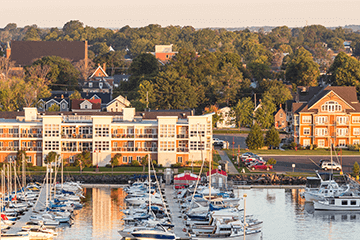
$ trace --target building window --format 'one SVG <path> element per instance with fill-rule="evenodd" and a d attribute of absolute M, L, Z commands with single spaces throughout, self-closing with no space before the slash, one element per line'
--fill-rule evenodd
<path fill-rule="evenodd" d="M 310 139 L 304 139 L 303 141 L 303 145 L 306 146 L 310 146 Z"/>
<path fill-rule="evenodd" d="M 70 156 L 69 159 L 69 163 L 74 163 L 75 162 L 74 157 L 75 156 Z"/>
<path fill-rule="evenodd" d="M 90 89 L 91 88 L 93 87 L 93 83 L 91 82 L 90 81 L 88 85 Z"/>
<path fill-rule="evenodd" d="M 328 135 L 328 131 L 327 128 L 316 128 L 315 131 L 315 135 L 320 136 L 326 136 Z"/>
<path fill-rule="evenodd" d="M 127 156 L 123 156 L 123 162 L 126 163 L 127 163 Z"/>
<path fill-rule="evenodd" d="M 337 135 L 340 136 L 347 136 L 348 132 L 348 129 L 346 128 L 338 128 L 337 131 Z"/>
<path fill-rule="evenodd" d="M 325 147 L 325 140 L 318 140 L 318 147 Z"/>
<path fill-rule="evenodd" d="M 284 117 L 283 116 L 283 113 L 280 113 L 280 118 Z"/>
<path fill-rule="evenodd" d="M 27 163 L 32 163 L 32 156 L 28 156 L 27 160 L 26 158 Z"/>
<path fill-rule="evenodd" d="M 132 155 L 131 157 L 130 155 L 128 158 L 129 163 L 131 163 L 133 159 Z"/>
<path fill-rule="evenodd" d="M 360 128 L 354 128 L 353 131 L 353 135 L 360 135 Z"/>
<path fill-rule="evenodd" d="M 360 116 L 353 116 L 352 119 L 352 123 L 360 123 Z"/>
<path fill-rule="evenodd" d="M 321 110 L 325 112 L 338 112 L 342 110 L 342 108 L 340 104 L 338 102 L 334 101 L 327 101 L 326 103 L 321 106 Z"/>
<path fill-rule="evenodd" d="M 343 117 L 337 117 L 337 123 L 340 125 L 346 125 L 348 122 L 348 117 L 347 117 L 341 116 Z"/>
<path fill-rule="evenodd" d="M 311 123 L 311 116 L 303 116 L 302 118 L 302 122 L 305 123 Z"/>
<path fill-rule="evenodd" d="M 65 109 L 66 108 L 66 104 L 64 103 L 62 103 L 62 109 Z"/>
<path fill-rule="evenodd" d="M 353 141 L 353 145 L 359 145 L 360 141 L 359 139 L 354 139 Z"/>
<path fill-rule="evenodd" d="M 328 121 L 328 117 L 326 116 L 319 116 L 315 117 L 315 122 L 319 124 L 326 124 Z"/>
<path fill-rule="evenodd" d="M 339 140 L 339 147 L 345 147 L 346 145 L 346 140 L 342 139 L 343 140 Z"/>
<path fill-rule="evenodd" d="M 310 135 L 310 128 L 304 128 L 303 130 L 303 134 L 306 135 Z"/>
<path fill-rule="evenodd" d="M 184 157 L 180 156 L 178 157 L 178 161 L 176 162 L 181 163 L 183 162 L 183 158 Z"/>
<path fill-rule="evenodd" d="M 141 162 L 141 158 L 142 160 L 141 156 L 137 156 L 136 159 L 140 164 Z"/>

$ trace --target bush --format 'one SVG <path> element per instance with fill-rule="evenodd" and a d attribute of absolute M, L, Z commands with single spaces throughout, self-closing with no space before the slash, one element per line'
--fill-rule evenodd
<path fill-rule="evenodd" d="M 173 168 L 181 168 L 182 167 L 182 163 L 181 163 L 177 162 L 179 163 L 173 164 L 170 166 Z"/>
<path fill-rule="evenodd" d="M 111 164 L 106 164 L 105 167 L 107 168 L 111 168 L 112 167 Z"/>
<path fill-rule="evenodd" d="M 353 166 L 353 175 L 358 176 L 359 174 L 360 168 L 358 163 L 356 161 Z"/>
<path fill-rule="evenodd" d="M 137 160 L 133 160 L 131 163 L 131 166 L 135 167 L 139 167 L 140 165 L 140 164 Z"/>
<path fill-rule="evenodd" d="M 295 142 L 291 142 L 293 143 L 290 143 L 290 147 L 293 151 L 297 145 Z"/>
<path fill-rule="evenodd" d="M 353 151 L 359 151 L 359 145 L 358 144 L 352 145 L 349 144 L 348 146 L 348 150 Z"/>
<path fill-rule="evenodd" d="M 270 158 L 267 162 L 267 164 L 271 165 L 275 165 L 277 162 L 274 158 Z"/>

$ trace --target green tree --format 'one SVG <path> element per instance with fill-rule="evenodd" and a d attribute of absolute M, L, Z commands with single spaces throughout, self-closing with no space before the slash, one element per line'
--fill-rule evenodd
<path fill-rule="evenodd" d="M 297 49 L 295 53 L 291 56 L 291 61 L 287 64 L 286 71 L 286 79 L 291 82 L 296 84 L 299 86 L 317 86 L 317 80 L 320 74 L 319 65 L 315 63 L 310 52 L 302 47 Z"/>
<path fill-rule="evenodd" d="M 60 106 L 57 104 L 55 103 L 53 104 L 49 107 L 47 111 L 52 112 L 60 111 Z"/>
<path fill-rule="evenodd" d="M 118 154 L 115 154 L 113 158 L 111 158 L 110 164 L 111 162 L 112 171 L 113 173 L 113 167 L 115 166 L 119 166 L 120 164 L 120 160 L 122 155 L 120 153 L 116 153 Z"/>
<path fill-rule="evenodd" d="M 353 172 L 353 175 L 358 176 L 359 176 L 359 174 L 360 168 L 358 163 L 356 161 L 353 166 L 353 170 L 352 168 Z"/>
<path fill-rule="evenodd" d="M 273 158 L 270 158 L 267 162 L 267 165 L 274 165 L 278 162 Z"/>
<path fill-rule="evenodd" d="M 125 59 L 124 61 L 125 51 L 112 51 L 101 55 L 97 56 L 94 60 L 95 63 L 100 64 L 106 63 L 106 68 L 111 70 L 110 73 L 110 74 L 112 77 L 115 73 L 115 69 L 125 68 L 126 66 Z"/>
<path fill-rule="evenodd" d="M 203 110 L 203 114 L 211 113 L 215 113 L 212 116 L 212 127 L 214 128 L 216 127 L 216 123 L 220 121 L 221 123 L 223 120 L 221 114 L 218 114 L 218 110 L 217 106 L 213 105 L 212 105 L 208 107 L 205 107 L 204 112 Z"/>
<path fill-rule="evenodd" d="M 141 158 L 141 164 L 143 167 L 143 172 L 145 172 L 145 168 L 148 164 L 148 155 L 145 155 L 145 156 Z"/>
<path fill-rule="evenodd" d="M 77 99 L 81 99 L 81 95 L 79 91 L 75 90 L 70 96 L 69 98 L 72 100 Z"/>
<path fill-rule="evenodd" d="M 266 78 L 271 78 L 272 76 L 271 72 L 270 65 L 266 56 L 260 56 L 260 57 L 256 59 L 248 64 L 248 68 L 250 71 L 252 75 L 256 80 L 260 80 Z"/>
<path fill-rule="evenodd" d="M 265 96 L 266 95 L 272 96 L 274 102 L 276 106 L 280 106 L 278 105 L 283 104 L 288 100 L 294 99 L 293 98 L 290 89 L 284 84 L 280 81 L 274 80 L 270 80 L 271 83 L 265 92 Z"/>
<path fill-rule="evenodd" d="M 266 132 L 265 139 L 265 145 L 271 147 L 271 146 L 275 147 L 279 147 L 280 141 L 281 141 L 280 139 L 279 132 L 275 129 L 274 125 L 270 130 Z"/>
<path fill-rule="evenodd" d="M 156 102 L 156 98 L 154 88 L 154 84 L 151 82 L 147 80 L 144 80 L 140 83 L 138 92 L 140 96 L 140 102 L 147 108 L 151 108 L 153 107 L 155 102 Z"/>
<path fill-rule="evenodd" d="M 246 97 L 239 100 L 237 104 L 233 109 L 235 113 L 236 121 L 236 125 L 240 128 L 241 126 L 248 127 L 246 126 L 251 126 L 253 121 L 253 117 L 254 105 L 250 97 Z"/>
<path fill-rule="evenodd" d="M 19 166 L 22 166 L 23 161 L 27 161 L 25 160 L 29 158 L 26 153 L 26 150 L 24 149 L 19 149 L 16 155 L 16 163 L 19 168 L 21 167 Z"/>
<path fill-rule="evenodd" d="M 50 68 L 50 70 L 46 76 L 46 78 L 51 80 L 53 84 L 52 89 L 56 89 L 73 90 L 78 86 L 78 81 L 80 74 L 78 70 L 76 70 L 74 66 L 67 60 L 57 56 L 47 56 L 35 61 L 32 66 L 42 65 L 40 66 L 48 65 Z"/>
<path fill-rule="evenodd" d="M 48 153 L 45 158 L 44 163 L 46 164 L 50 164 L 59 160 L 60 156 L 59 154 L 53 151 L 52 151 Z"/>
<path fill-rule="evenodd" d="M 272 126 L 274 122 L 274 118 L 273 114 L 276 110 L 276 107 L 274 102 L 274 98 L 269 94 L 264 94 L 262 99 L 261 104 L 256 110 L 255 115 L 256 122 L 260 125 L 263 130 Z"/>
<path fill-rule="evenodd" d="M 258 124 L 255 123 L 252 127 L 248 136 L 245 141 L 247 145 L 247 147 L 251 150 L 253 150 L 261 148 L 264 146 L 264 138 L 261 130 Z"/>
<path fill-rule="evenodd" d="M 26 32 L 25 36 L 23 40 L 26 41 L 41 41 L 40 34 L 41 34 L 41 30 L 39 29 L 35 26 L 32 26 L 28 28 Z"/>
<path fill-rule="evenodd" d="M 330 76 L 329 80 L 332 85 L 343 86 L 357 86 L 359 85 L 360 77 L 360 62 L 357 60 L 349 56 L 345 53 L 344 52 L 340 52 L 335 58 L 333 63 L 330 68 L 328 72 Z"/>
<path fill-rule="evenodd" d="M 93 161 L 92 160 L 90 151 L 84 151 L 80 153 L 75 156 L 75 161 L 77 166 L 82 165 L 80 166 L 91 167 L 93 165 Z"/>

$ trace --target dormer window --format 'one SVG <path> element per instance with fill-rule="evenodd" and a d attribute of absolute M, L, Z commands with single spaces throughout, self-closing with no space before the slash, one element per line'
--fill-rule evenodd
<path fill-rule="evenodd" d="M 321 110 L 325 112 L 337 112 L 342 111 L 342 107 L 338 102 L 334 101 L 327 101 L 326 103 L 321 106 Z"/>
<path fill-rule="evenodd" d="M 91 82 L 89 82 L 89 86 L 90 88 L 93 87 L 93 83 Z"/>
<path fill-rule="evenodd" d="M 102 88 L 103 87 L 103 83 L 101 82 L 99 82 L 99 88 Z"/>

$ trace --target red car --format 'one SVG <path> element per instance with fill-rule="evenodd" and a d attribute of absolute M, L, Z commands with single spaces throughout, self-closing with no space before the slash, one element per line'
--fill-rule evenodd
<path fill-rule="evenodd" d="M 266 170 L 268 171 L 274 168 L 273 167 L 272 165 L 268 165 L 263 163 L 256 163 L 255 165 L 251 166 L 251 170 Z"/>

